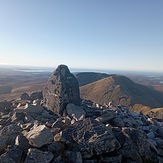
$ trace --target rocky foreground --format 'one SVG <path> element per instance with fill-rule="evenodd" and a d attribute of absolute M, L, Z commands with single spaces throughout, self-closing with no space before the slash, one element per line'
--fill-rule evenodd
<path fill-rule="evenodd" d="M 35 92 L 31 95 L 23 93 L 20 100 L 15 100 L 7 102 L 0 102 L 0 163 L 83 163 L 118 163 L 122 162 L 126 163 L 159 162 L 163 162 L 163 123 L 138 113 L 132 112 L 127 108 L 120 106 L 115 106 L 111 103 L 101 106 L 85 100 L 81 102 L 79 94 L 79 87 L 76 78 L 71 74 L 66 66 L 60 65 L 48 80 L 43 92 Z"/>

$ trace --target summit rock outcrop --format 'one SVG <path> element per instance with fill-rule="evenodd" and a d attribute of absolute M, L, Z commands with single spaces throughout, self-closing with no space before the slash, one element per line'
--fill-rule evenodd
<path fill-rule="evenodd" d="M 67 104 L 72 103 L 78 106 L 82 105 L 81 104 L 79 89 L 79 85 L 77 79 L 73 76 L 75 75 L 71 74 L 67 66 L 65 65 L 59 65 L 57 69 L 54 71 L 52 75 L 49 79 L 44 88 L 43 92 L 43 96 L 45 104 L 46 107 L 56 113 L 56 114 L 63 115 L 64 112 L 66 108 Z"/>

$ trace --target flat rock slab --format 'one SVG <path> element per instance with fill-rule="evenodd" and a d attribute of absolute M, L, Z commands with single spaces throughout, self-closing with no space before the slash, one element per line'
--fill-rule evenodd
<path fill-rule="evenodd" d="M 89 158 L 93 156 L 94 155 L 99 155 L 105 153 L 111 152 L 116 150 L 120 148 L 120 144 L 119 143 L 114 136 L 114 135 L 111 128 L 106 126 L 100 122 L 97 121 L 91 118 L 88 118 L 80 121 L 78 121 L 71 125 L 66 129 L 62 132 L 62 134 L 61 141 L 66 142 L 67 145 L 71 148 L 76 149 L 76 151 L 80 151 L 82 155 L 83 158 Z"/>
<path fill-rule="evenodd" d="M 46 144 L 50 144 L 51 143 L 53 139 L 53 135 L 50 130 L 51 129 L 49 129 L 44 125 L 40 125 L 38 126 L 34 126 L 30 131 L 25 134 L 25 136 L 28 140 L 30 145 L 34 146 L 35 147 L 40 147 Z"/>

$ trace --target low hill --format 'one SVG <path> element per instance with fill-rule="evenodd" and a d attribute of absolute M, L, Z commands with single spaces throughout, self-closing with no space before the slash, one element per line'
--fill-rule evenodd
<path fill-rule="evenodd" d="M 79 86 L 87 85 L 88 84 L 99 80 L 110 76 L 110 75 L 103 73 L 89 72 L 82 72 L 75 74 L 75 76 L 79 83 Z"/>
<path fill-rule="evenodd" d="M 140 104 L 151 107 L 162 107 L 163 105 L 163 93 L 157 91 L 142 85 L 134 83 L 133 81 L 128 78 L 124 76 L 116 75 L 110 75 L 110 76 L 95 82 L 88 84 L 84 86 L 80 87 L 81 94 L 81 98 L 90 100 L 97 103 L 108 103 L 109 101 L 113 101 L 117 105 L 121 104 L 122 105 L 128 106 L 132 106 L 135 104 Z"/>

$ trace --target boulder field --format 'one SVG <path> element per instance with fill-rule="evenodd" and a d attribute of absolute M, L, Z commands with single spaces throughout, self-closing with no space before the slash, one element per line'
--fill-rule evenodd
<path fill-rule="evenodd" d="M 27 93 L 22 94 L 20 99 L 0 102 L 0 163 L 122 163 L 149 163 L 147 162 L 159 163 L 163 162 L 163 123 L 153 118 L 151 118 L 140 113 L 133 112 L 124 106 L 106 105 L 105 106 L 96 104 L 90 101 L 80 99 L 79 88 L 77 80 L 70 72 L 67 66 L 61 64 L 54 72 L 47 82 L 43 90 L 43 93 L 35 91 L 31 98 Z"/>

